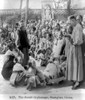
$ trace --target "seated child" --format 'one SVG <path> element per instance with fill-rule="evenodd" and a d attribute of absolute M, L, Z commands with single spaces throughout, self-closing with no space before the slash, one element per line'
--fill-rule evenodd
<path fill-rule="evenodd" d="M 47 42 L 46 38 L 41 38 L 39 45 L 39 49 L 42 50 L 47 48 Z"/>
<path fill-rule="evenodd" d="M 36 65 L 35 62 L 31 62 L 33 63 L 30 63 L 31 68 L 27 71 L 31 73 L 32 73 L 28 80 L 28 82 L 27 89 L 31 90 L 33 88 L 37 87 L 37 85 L 44 86 L 46 85 L 45 78 L 45 77 L 41 71 L 37 68 L 36 69 Z M 28 75 L 29 77 L 29 74 Z"/>
<path fill-rule="evenodd" d="M 46 69 L 45 69 L 43 74 L 44 74 L 47 80 L 47 83 L 50 84 L 49 81 L 53 79 L 56 79 L 60 77 L 65 76 L 66 67 L 66 63 L 65 59 L 66 61 L 65 57 L 62 56 L 61 58 L 58 58 L 51 62 L 47 65 Z"/>
<path fill-rule="evenodd" d="M 16 86 L 25 85 L 26 83 L 26 79 L 25 70 L 23 66 L 21 64 L 17 63 L 16 63 L 13 68 L 13 70 L 12 74 L 10 78 L 10 83 L 12 86 Z"/>
<path fill-rule="evenodd" d="M 34 44 L 31 44 L 31 47 L 29 51 L 30 56 L 34 57 L 35 59 L 35 48 L 36 48 Z"/>
<path fill-rule="evenodd" d="M 45 66 L 46 67 L 50 58 L 52 51 L 53 50 L 49 47 L 50 48 L 47 48 L 43 58 L 41 62 L 41 66 Z"/>
<path fill-rule="evenodd" d="M 48 51 L 44 50 L 39 50 L 37 54 L 38 61 L 42 62 L 41 63 L 40 65 L 42 66 L 46 66 L 47 65 L 46 52 Z"/>
<path fill-rule="evenodd" d="M 57 64 L 53 63 L 54 62 L 50 63 L 52 62 L 48 63 L 48 64 L 45 69 L 44 71 L 44 75 L 49 78 L 51 78 L 49 77 L 53 78 L 55 77 L 56 79 L 58 71 L 57 67 L 58 69 L 57 65 L 59 65 L 59 61 L 57 61 Z"/>

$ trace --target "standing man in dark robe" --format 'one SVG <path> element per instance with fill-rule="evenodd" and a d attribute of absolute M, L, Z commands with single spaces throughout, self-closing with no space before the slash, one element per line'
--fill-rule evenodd
<path fill-rule="evenodd" d="M 20 23 L 20 28 L 17 32 L 17 45 L 19 49 L 24 55 L 23 64 L 21 64 L 25 67 L 27 65 L 29 58 L 29 51 L 30 47 L 27 35 L 27 33 L 26 29 L 24 25 L 24 21 L 22 20 Z"/>

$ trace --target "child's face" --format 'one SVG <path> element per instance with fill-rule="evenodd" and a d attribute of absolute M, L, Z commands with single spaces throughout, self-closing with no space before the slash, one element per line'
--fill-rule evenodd
<path fill-rule="evenodd" d="M 56 27 L 57 30 L 60 30 L 60 26 L 58 24 Z"/>
<path fill-rule="evenodd" d="M 60 34 L 59 32 L 58 39 L 62 39 L 62 37 L 61 32 Z"/>
<path fill-rule="evenodd" d="M 58 60 L 53 62 L 57 65 L 61 64 L 60 63 L 60 61 Z"/>
<path fill-rule="evenodd" d="M 23 61 L 19 55 L 18 60 L 18 61 L 21 65 Z"/>
<path fill-rule="evenodd" d="M 70 33 L 71 31 L 71 29 L 68 25 L 67 27 L 67 33 Z"/>

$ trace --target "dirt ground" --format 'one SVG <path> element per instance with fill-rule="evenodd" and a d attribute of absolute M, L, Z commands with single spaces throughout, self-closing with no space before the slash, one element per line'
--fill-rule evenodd
<path fill-rule="evenodd" d="M 70 82 L 64 81 L 64 82 L 59 84 L 55 84 L 54 86 L 38 87 L 34 89 L 31 91 L 26 90 L 26 87 L 18 87 L 16 88 L 11 86 L 9 82 L 9 81 L 4 80 L 1 74 L 1 72 L 3 64 L 3 55 L 0 55 L 0 94 L 44 94 L 49 95 L 56 94 L 54 95 L 59 94 L 61 94 L 72 95 L 70 94 L 78 96 L 84 94 L 85 92 L 85 83 L 82 84 L 79 89 L 75 90 L 70 89 L 72 88 L 71 84 L 72 85 Z"/>

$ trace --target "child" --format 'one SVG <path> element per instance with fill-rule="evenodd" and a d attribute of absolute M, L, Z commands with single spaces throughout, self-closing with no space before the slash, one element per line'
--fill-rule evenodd
<path fill-rule="evenodd" d="M 15 58 L 16 60 L 18 56 L 18 52 L 15 51 L 15 47 L 16 47 L 14 43 L 9 43 L 8 46 L 8 51 L 5 53 L 4 58 L 4 64 L 2 70 L 2 72 L 1 72 L 4 79 L 9 80 L 12 73 L 13 66 L 15 65 L 14 60 Z"/>
<path fill-rule="evenodd" d="M 21 60 L 17 60 L 19 61 L 14 65 L 11 77 L 10 78 L 10 84 L 13 86 L 17 86 L 15 87 L 20 86 L 28 85 L 27 84 L 28 79 L 32 73 L 29 73 L 27 69 L 26 71 L 25 68 L 21 65 L 22 61 L 22 59 L 19 59 Z M 29 67 L 28 65 L 27 67 Z"/>
<path fill-rule="evenodd" d="M 37 87 L 37 85 L 42 85 L 40 86 L 44 85 L 45 86 L 46 85 L 45 78 L 45 77 L 41 71 L 37 68 L 36 69 L 36 65 L 34 61 L 31 63 L 30 62 L 31 69 L 27 70 L 29 71 L 32 73 L 28 80 L 28 82 L 27 89 L 31 90 L 33 88 Z M 30 71 L 30 70 L 31 70 L 32 71 Z M 29 75 L 28 74 L 28 76 L 29 76 Z"/>
<path fill-rule="evenodd" d="M 43 75 L 44 74 L 45 75 L 47 82 L 47 84 L 57 83 L 57 79 L 61 77 L 65 77 L 66 75 L 66 59 L 63 55 L 62 57 L 56 59 L 52 62 L 49 63 L 44 71 Z M 56 81 L 52 80 L 55 79 L 56 79 Z"/>
<path fill-rule="evenodd" d="M 25 70 L 23 66 L 21 65 L 22 64 L 16 63 L 13 68 L 13 70 L 12 74 L 10 78 L 10 84 L 13 86 L 18 86 L 22 85 L 22 86 L 26 84 L 26 79 Z"/>

